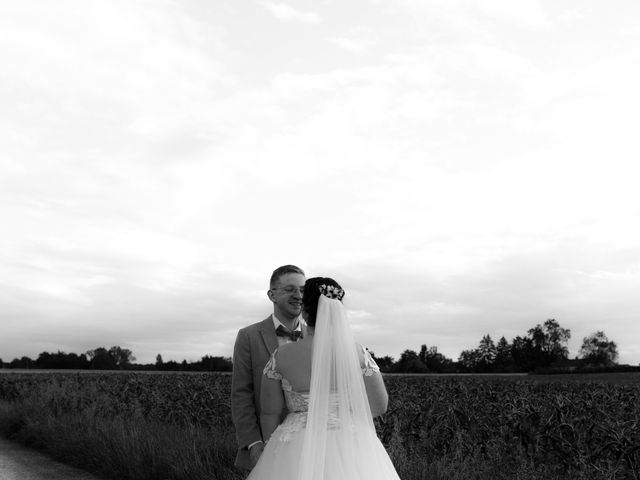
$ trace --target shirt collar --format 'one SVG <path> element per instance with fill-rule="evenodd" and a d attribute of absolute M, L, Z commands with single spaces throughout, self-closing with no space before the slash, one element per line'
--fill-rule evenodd
<path fill-rule="evenodd" d="M 272 314 L 272 318 L 275 330 L 280 325 L 281 325 L 288 330 L 288 327 L 287 327 L 279 320 L 275 314 Z M 293 331 L 301 331 L 302 329 L 302 321 L 301 317 L 297 317 L 297 324 Z"/>

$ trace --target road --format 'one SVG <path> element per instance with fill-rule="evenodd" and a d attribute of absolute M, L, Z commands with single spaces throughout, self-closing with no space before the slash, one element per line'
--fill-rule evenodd
<path fill-rule="evenodd" d="M 98 478 L 86 472 L 63 464 L 55 461 L 43 454 L 2 438 L 0 438 L 0 480 L 99 480 Z"/>

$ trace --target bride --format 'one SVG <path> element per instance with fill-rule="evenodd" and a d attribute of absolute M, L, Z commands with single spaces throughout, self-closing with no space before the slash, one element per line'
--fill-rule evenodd
<path fill-rule="evenodd" d="M 400 480 L 392 463 L 376 434 L 372 418 L 386 411 L 388 399 L 380 371 L 368 351 L 354 341 L 342 301 L 344 290 L 331 278 L 315 277 L 305 283 L 303 299 L 303 316 L 309 328 L 306 336 L 297 342 L 283 345 L 273 353 L 264 370 L 261 389 L 261 426 L 264 439 L 268 441 L 258 462 L 247 480 L 322 480 L 335 479 Z M 289 412 L 281 424 L 282 411 Z"/>

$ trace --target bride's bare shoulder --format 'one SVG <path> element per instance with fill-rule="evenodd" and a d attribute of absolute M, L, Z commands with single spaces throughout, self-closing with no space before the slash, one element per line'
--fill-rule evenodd
<path fill-rule="evenodd" d="M 309 350 L 308 345 L 304 344 L 304 343 L 300 341 L 298 342 L 293 342 L 287 343 L 279 347 L 278 351 L 280 358 L 297 357 L 296 356 L 303 354 Z"/>
<path fill-rule="evenodd" d="M 290 366 L 298 364 L 304 361 L 307 357 L 310 357 L 311 352 L 309 346 L 301 342 L 292 342 L 281 346 L 278 351 L 279 362 L 281 366 L 286 364 Z"/>

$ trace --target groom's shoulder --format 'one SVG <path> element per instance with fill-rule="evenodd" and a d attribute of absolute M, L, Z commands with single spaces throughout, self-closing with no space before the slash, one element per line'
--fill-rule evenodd
<path fill-rule="evenodd" d="M 254 333 L 260 331 L 266 324 L 268 327 L 268 322 L 272 322 L 271 316 L 270 314 L 267 318 L 249 325 L 244 327 L 240 329 L 240 332 L 247 334 Z"/>

